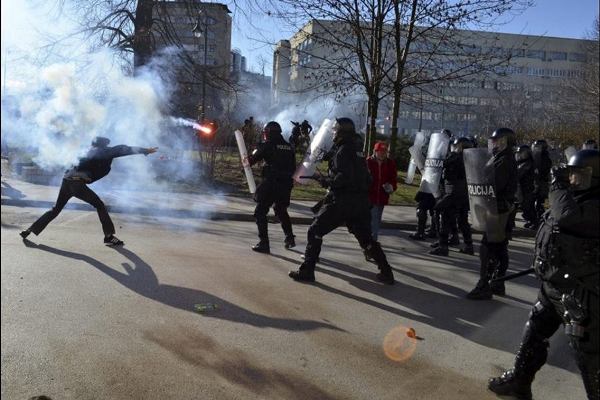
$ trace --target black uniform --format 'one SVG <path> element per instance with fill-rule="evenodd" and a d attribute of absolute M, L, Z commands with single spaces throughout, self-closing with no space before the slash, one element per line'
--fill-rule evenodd
<path fill-rule="evenodd" d="M 29 230 L 38 236 L 52 220 L 58 216 L 71 197 L 75 197 L 89 203 L 97 210 L 105 237 L 111 237 L 116 231 L 104 204 L 93 190 L 86 185 L 101 179 L 110 172 L 113 159 L 119 157 L 136 154 L 149 154 L 148 149 L 139 147 L 132 147 L 124 145 L 118 145 L 113 147 L 92 147 L 84 157 L 80 159 L 78 165 L 66 171 L 61 186 L 57 200 L 53 208 L 41 216 L 38 220 L 34 222 L 28 230 L 23 232 L 21 236 L 26 237 Z"/>
<path fill-rule="evenodd" d="M 539 151 L 534 151 L 534 163 L 535 167 L 534 182 L 534 201 L 537 219 L 541 218 L 541 217 L 544 212 L 544 203 L 548 197 L 549 187 L 549 176 L 552 165 L 552 161 L 547 150 L 544 149 Z"/>
<path fill-rule="evenodd" d="M 499 216 L 505 215 L 504 229 L 498 228 L 503 232 L 497 232 L 498 236 L 504 236 L 504 239 L 491 241 L 485 232 L 483 236 L 480 247 L 480 278 L 475 289 L 466 296 L 470 299 L 490 299 L 492 294 L 505 295 L 504 282 L 495 283 L 490 286 L 489 282 L 492 277 L 500 277 L 504 276 L 509 264 L 507 228 L 510 214 L 513 210 L 517 185 L 517 168 L 516 161 L 509 146 L 492 157 L 485 168 L 492 168 L 494 176 L 494 190 L 496 199 L 497 211 Z"/>
<path fill-rule="evenodd" d="M 267 215 L 271 206 L 273 206 L 274 211 L 280 222 L 285 236 L 286 245 L 292 244 L 294 238 L 291 222 L 287 210 L 290 204 L 290 197 L 293 186 L 293 176 L 295 169 L 295 156 L 292 146 L 278 133 L 271 133 L 265 142 L 260 144 L 255 152 L 248 158 L 251 165 L 261 161 L 265 163 L 262 169 L 261 175 L 263 179 L 261 183 L 257 188 L 254 199 L 257 204 L 254 214 L 258 228 L 259 244 L 268 251 L 269 240 L 268 233 L 268 222 Z"/>
<path fill-rule="evenodd" d="M 368 194 L 371 178 L 364 159 L 360 156 L 361 152 L 356 147 L 357 140 L 355 134 L 351 132 L 342 137 L 337 143 L 329 161 L 328 177 L 321 184 L 329 188 L 328 194 L 322 202 L 308 231 L 305 259 L 298 271 L 291 271 L 289 276 L 296 280 L 314 281 L 314 269 L 321 250 L 322 238 L 327 234 L 342 225 L 346 225 L 351 233 L 356 237 L 361 247 L 376 263 L 381 272 L 377 276 L 378 280 L 391 285 L 394 281 L 393 274 L 379 243 L 372 239 L 370 224 L 370 206 L 368 198 Z"/>
<path fill-rule="evenodd" d="M 569 335 L 571 347 L 575 350 L 577 361 L 589 399 L 600 399 L 600 371 L 599 362 L 600 332 L 599 322 L 600 317 L 599 300 L 600 283 L 599 274 L 600 270 L 599 251 L 600 192 L 599 188 L 577 194 L 567 189 L 566 185 L 553 184 L 550 193 L 550 209 L 543 217 L 536 238 L 534 268 L 542 283 L 537 302 L 530 313 L 516 358 L 514 368 L 506 372 L 501 376 L 490 381 L 489 388 L 499 394 L 517 396 L 524 399 L 531 399 L 531 384 L 537 371 L 544 365 L 547 356 L 548 340 L 557 330 L 561 324 L 565 324 L 565 333 Z"/>
<path fill-rule="evenodd" d="M 535 168 L 533 160 L 534 159 L 529 158 L 517 161 L 518 191 L 517 197 L 522 213 L 523 219 L 529 224 L 537 225 L 537 216 L 534 203 L 535 202 L 534 193 L 534 174 Z"/>
<path fill-rule="evenodd" d="M 469 247 L 472 254 L 472 240 L 471 229 L 468 221 L 469 203 L 465 171 L 462 152 L 451 152 L 444 162 L 443 178 L 444 186 L 444 195 L 437 203 L 435 208 L 441 212 L 441 226 L 439 232 L 439 247 L 431 254 L 448 255 L 449 236 L 457 222 L 464 239 L 465 249 Z"/>

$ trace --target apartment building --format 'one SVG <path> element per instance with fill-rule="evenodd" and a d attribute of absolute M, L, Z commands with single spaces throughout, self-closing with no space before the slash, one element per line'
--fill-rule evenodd
<path fill-rule="evenodd" d="M 438 74 L 444 69 L 457 71 L 468 67 L 474 56 L 479 60 L 472 73 L 455 75 L 460 77 L 407 88 L 404 93 L 399 119 L 400 132 L 409 134 L 419 130 L 436 130 L 447 127 L 459 134 L 479 134 L 492 128 L 498 119 L 498 112 L 518 114 L 523 118 L 541 117 L 549 114 L 565 123 L 587 117 L 577 111 L 577 100 L 570 89 L 574 81 L 582 78 L 587 59 L 586 48 L 591 43 L 585 40 L 477 31 L 456 31 L 451 45 L 453 49 L 436 47 L 435 54 L 437 71 L 430 71 Z M 328 76 L 339 80 L 339 75 L 323 73 L 323 69 L 334 68 L 328 60 L 334 58 L 347 59 L 348 68 L 352 68 L 352 55 L 340 48 L 338 37 L 348 37 L 348 43 L 352 43 L 351 31 L 338 22 L 320 21 L 309 22 L 290 39 L 280 41 L 275 49 L 273 67 L 272 98 L 275 108 L 284 108 L 305 99 L 310 99 L 331 89 L 327 84 Z M 353 94 L 346 94 L 340 103 L 348 102 L 348 109 L 363 126 L 366 120 L 365 96 L 357 88 Z M 424 40 L 413 44 L 414 53 L 408 63 L 409 68 L 417 69 L 432 43 Z M 378 124 L 385 131 L 390 124 L 391 97 L 382 101 L 378 115 Z M 391 60 L 394 56 L 391 52 L 385 56 Z M 362 99 L 363 104 L 356 104 L 357 98 Z"/>

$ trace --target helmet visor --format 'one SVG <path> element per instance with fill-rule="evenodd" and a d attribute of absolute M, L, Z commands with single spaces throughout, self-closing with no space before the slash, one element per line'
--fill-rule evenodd
<path fill-rule="evenodd" d="M 573 190 L 577 191 L 581 191 L 589 189 L 591 187 L 593 170 L 591 167 L 580 168 L 578 167 L 569 167 L 569 182 Z"/>

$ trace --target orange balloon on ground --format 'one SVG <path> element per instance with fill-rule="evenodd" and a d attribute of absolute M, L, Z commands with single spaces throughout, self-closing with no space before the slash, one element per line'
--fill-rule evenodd
<path fill-rule="evenodd" d="M 385 337 L 383 343 L 383 348 L 384 352 L 388 358 L 394 361 L 400 362 L 408 360 L 415 352 L 417 344 L 416 334 L 414 330 L 415 329 L 399 326 L 392 329 Z"/>

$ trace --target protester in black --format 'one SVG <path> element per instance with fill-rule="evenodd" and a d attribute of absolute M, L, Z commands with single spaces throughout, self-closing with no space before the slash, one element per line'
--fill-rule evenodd
<path fill-rule="evenodd" d="M 132 147 L 124 145 L 119 145 L 112 147 L 108 147 L 110 140 L 104 137 L 97 137 L 92 141 L 92 146 L 84 157 L 80 159 L 78 164 L 65 172 L 57 200 L 53 208 L 45 213 L 26 230 L 19 234 L 25 239 L 31 232 L 38 236 L 52 220 L 58 216 L 71 197 L 75 197 L 92 205 L 98 212 L 104 234 L 104 243 L 109 246 L 120 245 L 124 243 L 115 236 L 115 228 L 104 204 L 94 191 L 87 186 L 110 173 L 112 162 L 114 158 L 137 154 L 147 155 L 156 152 L 157 148 Z"/>

